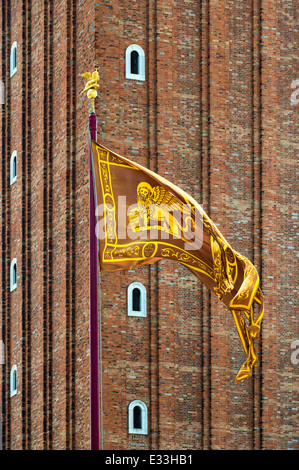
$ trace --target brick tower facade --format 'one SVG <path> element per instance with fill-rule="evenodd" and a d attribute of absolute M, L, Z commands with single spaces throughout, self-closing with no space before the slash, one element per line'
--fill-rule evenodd
<path fill-rule="evenodd" d="M 0 144 L 1 148 L 1 270 L 0 330 L 5 352 L 0 369 L 1 444 L 3 449 L 88 449 L 90 444 L 89 419 L 89 257 L 88 234 L 88 102 L 80 93 L 85 84 L 78 75 L 99 66 L 100 88 L 96 103 L 98 142 L 168 178 L 198 200 L 233 247 L 253 262 L 260 274 L 265 301 L 265 315 L 258 350 L 260 365 L 250 379 L 235 385 L 234 380 L 244 358 L 233 319 L 219 301 L 184 266 L 166 260 L 128 272 L 102 273 L 99 278 L 101 429 L 102 449 L 298 449 L 298 273 L 295 267 L 298 225 L 297 121 L 299 108 L 298 33 L 298 11 L 296 0 L 285 1 L 163 0 L 28 0 L 2 0 L 0 12 L 1 79 L 5 88 L 5 102 L 1 106 Z M 137 281 L 146 299 L 146 315 L 128 315 L 128 288 Z M 142 426 L 135 425 L 130 405 L 136 401 L 142 411 Z"/>

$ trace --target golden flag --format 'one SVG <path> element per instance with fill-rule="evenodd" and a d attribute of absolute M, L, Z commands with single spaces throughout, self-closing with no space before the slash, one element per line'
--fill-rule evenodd
<path fill-rule="evenodd" d="M 264 311 L 263 297 L 259 284 L 259 276 L 251 262 L 232 248 L 198 203 L 192 197 L 164 178 L 140 165 L 125 158 L 92 141 L 92 157 L 97 219 L 97 235 L 99 242 L 99 252 L 100 270 L 105 271 L 129 270 L 142 265 L 154 263 L 158 260 L 169 259 L 179 262 L 187 268 L 205 284 L 225 304 L 232 314 L 247 358 L 236 377 L 236 382 L 252 374 L 252 366 L 259 365 L 254 342 L 259 336 L 260 326 Z M 255 303 L 258 307 L 258 312 L 254 318 L 253 307 Z"/>

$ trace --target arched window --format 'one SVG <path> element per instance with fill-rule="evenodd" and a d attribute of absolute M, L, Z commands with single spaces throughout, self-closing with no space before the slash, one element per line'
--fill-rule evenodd
<path fill-rule="evenodd" d="M 128 428 L 129 433 L 134 434 L 147 434 L 148 423 L 147 408 L 146 404 L 140 400 L 134 400 L 129 404 L 128 411 Z"/>
<path fill-rule="evenodd" d="M 12 45 L 11 49 L 10 60 L 10 76 L 12 76 L 16 73 L 17 69 L 17 42 L 15 41 Z"/>
<path fill-rule="evenodd" d="M 128 316 L 135 316 L 146 317 L 147 312 L 146 289 L 144 285 L 138 282 L 133 282 L 128 286 L 127 293 L 127 300 Z"/>
<path fill-rule="evenodd" d="M 11 186 L 16 180 L 17 178 L 17 153 L 18 152 L 14 151 L 11 156 L 10 165 L 10 182 Z"/>
<path fill-rule="evenodd" d="M 15 395 L 16 395 L 17 391 L 17 365 L 13 365 L 11 369 L 10 376 L 10 395 L 11 397 Z"/>
<path fill-rule="evenodd" d="M 138 45 L 134 44 L 127 47 L 125 56 L 126 70 L 126 78 L 131 79 L 145 81 L 145 55 L 143 49 Z"/>
<path fill-rule="evenodd" d="M 16 258 L 14 258 L 11 263 L 10 270 L 10 291 L 13 291 L 17 286 L 17 262 Z"/>

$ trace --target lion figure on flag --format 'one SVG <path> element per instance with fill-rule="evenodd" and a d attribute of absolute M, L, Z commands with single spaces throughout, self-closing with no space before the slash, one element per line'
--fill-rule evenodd
<path fill-rule="evenodd" d="M 129 211 L 129 228 L 134 232 L 142 232 L 153 229 L 159 230 L 165 233 L 172 235 L 177 238 L 182 238 L 182 231 L 188 226 L 187 215 L 191 221 L 191 214 L 190 210 L 169 192 L 160 186 L 152 187 L 148 182 L 141 182 L 137 187 L 137 203 Z M 182 215 L 184 215 L 185 228 L 182 224 Z"/>

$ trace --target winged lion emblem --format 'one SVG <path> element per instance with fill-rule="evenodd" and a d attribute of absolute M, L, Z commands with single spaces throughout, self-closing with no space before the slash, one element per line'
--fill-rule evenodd
<path fill-rule="evenodd" d="M 134 232 L 142 232 L 155 229 L 176 237 L 184 239 L 182 232 L 186 231 L 191 232 L 193 227 L 193 221 L 191 217 L 190 209 L 171 193 L 161 186 L 156 186 L 152 187 L 148 182 L 141 182 L 137 187 L 137 204 L 128 212 L 129 222 L 129 228 Z M 165 236 L 161 238 L 167 238 Z"/>

